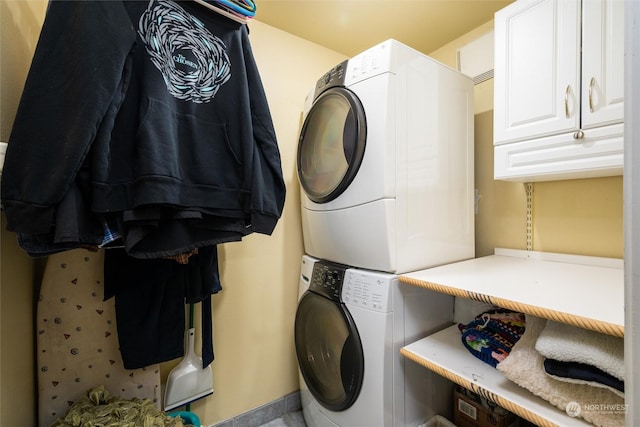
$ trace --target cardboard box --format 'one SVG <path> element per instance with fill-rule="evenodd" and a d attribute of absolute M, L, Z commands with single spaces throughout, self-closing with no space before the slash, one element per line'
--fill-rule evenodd
<path fill-rule="evenodd" d="M 499 406 L 462 387 L 458 387 L 454 392 L 454 422 L 457 427 L 510 427 L 518 425 L 519 418 L 514 414 Z"/>

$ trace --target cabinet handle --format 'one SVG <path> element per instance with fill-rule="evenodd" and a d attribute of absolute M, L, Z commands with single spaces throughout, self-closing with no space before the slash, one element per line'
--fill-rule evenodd
<path fill-rule="evenodd" d="M 571 90 L 571 86 L 569 85 L 568 84 L 565 91 L 564 102 L 565 112 L 565 116 L 568 120 L 570 118 L 569 105 L 569 97 Z"/>
<path fill-rule="evenodd" d="M 583 131 L 582 130 L 578 130 L 573 134 L 573 138 L 578 141 L 584 138 L 585 135 Z"/>
<path fill-rule="evenodd" d="M 589 108 L 591 113 L 595 112 L 594 111 L 593 100 L 593 89 L 595 85 L 595 77 L 592 77 L 589 84 Z"/>

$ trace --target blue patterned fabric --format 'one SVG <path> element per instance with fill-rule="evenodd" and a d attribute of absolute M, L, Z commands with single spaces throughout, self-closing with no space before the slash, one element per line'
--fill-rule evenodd
<path fill-rule="evenodd" d="M 494 367 L 507 357 L 513 346 L 520 338 L 525 330 L 525 314 L 505 309 L 493 309 L 480 314 L 467 324 L 460 323 L 458 327 L 461 332 L 461 339 L 463 344 L 471 354 L 486 363 Z"/>

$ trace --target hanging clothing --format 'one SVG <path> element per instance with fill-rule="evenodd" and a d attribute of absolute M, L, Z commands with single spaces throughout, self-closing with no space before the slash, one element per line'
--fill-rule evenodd
<path fill-rule="evenodd" d="M 276 137 L 265 95 L 248 38 L 248 28 L 191 2 L 176 2 L 169 0 L 133 1 L 51 1 L 9 141 L 2 183 L 2 199 L 7 215 L 8 229 L 19 233 L 27 251 L 44 255 L 86 244 L 100 244 L 98 225 L 107 220 L 121 224 L 126 243 L 126 232 L 135 233 L 130 249 L 152 233 L 156 239 L 158 227 L 166 227 L 166 207 L 173 209 L 170 220 L 184 223 L 190 229 L 176 245 L 164 240 L 156 251 L 157 240 L 142 250 L 132 250 L 130 255 L 145 258 L 175 255 L 202 246 L 237 240 L 252 232 L 271 234 L 283 210 L 285 189 Z M 70 197 L 74 215 L 60 215 L 58 208 L 68 205 Z M 201 217 L 178 218 L 182 209 Z M 60 237 L 58 226 L 73 232 Z"/>
<path fill-rule="evenodd" d="M 53 0 L 49 6 L 12 128 L 4 164 L 2 184 L 2 200 L 7 216 L 9 230 L 35 235 L 49 233 L 55 222 L 56 206 L 68 192 L 84 160 L 101 124 L 106 118 L 111 116 L 123 100 L 129 74 L 129 54 L 135 42 L 135 31 L 131 23 L 121 2 L 102 1 L 70 2 Z"/>
<path fill-rule="evenodd" d="M 217 250 L 214 246 L 199 249 L 198 253 L 190 256 L 187 264 L 181 264 L 171 259 L 139 259 L 128 256 L 123 249 L 112 249 L 105 251 L 104 276 L 104 300 L 114 297 L 120 351 L 125 369 L 134 369 L 184 356 L 185 304 L 202 302 L 201 326 L 202 330 L 202 356 L 204 367 L 208 366 L 214 359 L 212 332 L 211 296 L 222 290 L 218 269 Z"/>

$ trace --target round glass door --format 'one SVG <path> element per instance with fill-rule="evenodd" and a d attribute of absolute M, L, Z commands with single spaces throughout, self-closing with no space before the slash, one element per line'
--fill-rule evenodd
<path fill-rule="evenodd" d="M 317 401 L 329 410 L 340 411 L 347 409 L 356 401 L 362 385 L 364 370 L 364 358 L 360 338 L 352 318 L 344 305 L 312 292 L 307 292 L 300 301 L 295 320 L 295 346 L 300 370 L 309 390 Z"/>
<path fill-rule="evenodd" d="M 311 200 L 317 203 L 325 203 L 336 198 L 350 185 L 360 166 L 366 145 L 366 119 L 361 103 L 354 93 L 342 87 L 333 87 L 321 94 L 310 109 L 303 125 L 299 141 L 297 157 L 299 179 L 304 191 Z"/>

